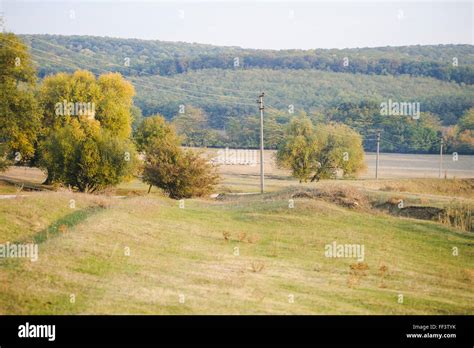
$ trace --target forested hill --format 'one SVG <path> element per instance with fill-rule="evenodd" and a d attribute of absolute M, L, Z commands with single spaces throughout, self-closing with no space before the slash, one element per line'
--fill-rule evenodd
<path fill-rule="evenodd" d="M 132 82 L 137 92 L 134 102 L 137 107 L 135 114 L 151 115 L 159 112 L 176 123 L 188 146 L 225 146 L 258 147 L 257 96 L 263 90 L 266 94 L 265 100 L 267 108 L 266 146 L 274 149 L 282 138 L 285 126 L 293 116 L 306 112 L 315 123 L 336 121 L 348 124 L 363 135 L 365 149 L 374 150 L 374 132 L 378 129 L 384 132 L 382 151 L 434 153 L 438 151 L 440 132 L 448 133 L 453 140 L 447 149 L 474 154 L 474 137 L 469 136 L 474 113 L 474 45 L 439 45 L 343 49 L 285 50 L 260 50 L 187 43 L 82 36 L 22 35 L 22 39 L 29 45 L 40 77 L 59 72 L 87 69 L 98 75 L 108 72 L 120 72 Z M 418 119 L 380 115 L 380 104 L 389 101 L 418 103 L 422 117 Z M 186 112 L 181 114 L 182 107 L 186 105 Z M 473 116 L 466 116 L 471 109 Z"/>
<path fill-rule="evenodd" d="M 112 63 L 123 67 L 114 67 L 125 75 L 158 74 L 164 76 L 169 76 L 195 70 L 214 68 L 222 69 L 249 68 L 282 69 L 313 69 L 326 71 L 356 73 L 374 75 L 395 75 L 408 74 L 412 76 L 426 76 L 445 81 L 453 81 L 459 83 L 474 84 L 474 45 L 439 45 L 341 49 L 285 50 L 259 50 L 234 47 L 224 47 L 201 44 L 150 40 L 125 39 L 83 36 L 24 35 L 23 38 L 34 48 L 67 57 L 75 61 L 79 57 L 74 53 L 80 53 L 94 61 L 105 59 Z M 66 69 L 67 65 L 59 66 L 40 59 L 40 77 L 60 69 Z M 128 67 L 123 66 L 127 58 L 131 59 Z M 60 47 L 66 47 L 71 52 L 65 53 Z M 59 46 L 56 48 L 41 41 Z"/>

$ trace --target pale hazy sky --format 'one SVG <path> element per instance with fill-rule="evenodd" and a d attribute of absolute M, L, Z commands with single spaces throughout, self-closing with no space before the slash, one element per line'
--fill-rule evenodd
<path fill-rule="evenodd" d="M 474 44 L 474 2 L 434 1 L 410 2 L 406 1 L 390 2 L 385 1 L 379 2 L 342 1 L 334 2 L 312 1 L 301 2 L 279 1 L 175 1 L 22 1 L 0 0 L 7 30 L 20 34 L 37 33 L 72 35 L 87 35 L 207 43 L 217 45 L 280 49 L 291 48 L 337 48 L 459 43 Z"/>

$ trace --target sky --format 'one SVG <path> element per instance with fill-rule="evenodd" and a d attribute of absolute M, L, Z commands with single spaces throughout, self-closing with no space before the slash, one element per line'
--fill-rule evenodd
<path fill-rule="evenodd" d="M 35 0 L 23 1 L 0 0 L 0 12 L 3 12 L 5 30 L 20 34 L 41 34 L 86 35 L 205 43 L 223 46 L 236 46 L 259 49 L 295 49 L 368 47 L 437 44 L 474 44 L 474 2 L 438 1 L 423 1 L 419 2 L 399 1 L 395 2 L 381 1 L 362 2 L 358 1 L 307 1 L 303 2 L 287 1 L 174 1 L 39 1 Z"/>

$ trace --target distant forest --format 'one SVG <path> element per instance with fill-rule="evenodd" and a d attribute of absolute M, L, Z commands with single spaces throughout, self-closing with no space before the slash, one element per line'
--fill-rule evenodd
<path fill-rule="evenodd" d="M 99 74 L 109 71 L 120 72 L 133 83 L 137 91 L 134 113 L 137 119 L 158 113 L 175 122 L 187 145 L 258 147 L 258 131 L 256 98 L 262 90 L 266 95 L 268 133 L 265 145 L 269 148 L 276 148 L 290 118 L 306 112 L 316 123 L 342 122 L 363 134 L 365 150 L 374 150 L 374 135 L 379 129 L 382 133 L 381 151 L 431 153 L 439 150 L 439 139 L 442 133 L 449 140 L 447 150 L 465 153 L 474 153 L 471 135 L 470 111 L 474 106 L 474 45 L 438 45 L 345 49 L 283 50 L 259 50 L 186 43 L 81 36 L 21 35 L 22 39 L 31 47 L 31 53 L 38 66 L 38 76 L 42 77 L 62 71 L 71 71 L 81 68 Z M 398 102 L 420 102 L 421 116 L 418 120 L 403 116 L 380 116 L 380 103 L 390 100 Z"/>

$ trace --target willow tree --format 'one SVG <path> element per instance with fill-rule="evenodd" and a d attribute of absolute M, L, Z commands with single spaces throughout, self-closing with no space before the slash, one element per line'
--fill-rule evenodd
<path fill-rule="evenodd" d="M 365 168 L 364 157 L 364 153 L 361 136 L 355 131 L 344 125 L 340 124 L 319 124 L 315 127 L 307 116 L 303 115 L 293 119 L 287 127 L 286 135 L 284 140 L 280 146 L 277 153 L 277 164 L 283 168 L 290 169 L 294 177 L 298 178 L 300 182 L 317 181 L 336 177 L 337 173 L 341 170 L 344 176 L 349 176 L 357 174 Z"/>
<path fill-rule="evenodd" d="M 61 73 L 45 78 L 39 92 L 39 99 L 44 116 L 42 140 L 40 144 L 40 158 L 39 165 L 48 172 L 46 183 L 57 183 L 69 185 L 81 191 L 93 192 L 116 184 L 132 174 L 135 164 L 135 148 L 130 138 L 132 117 L 131 116 L 132 99 L 134 94 L 134 87 L 119 74 L 113 73 L 102 75 L 97 79 L 91 72 L 80 70 L 71 74 Z"/>

